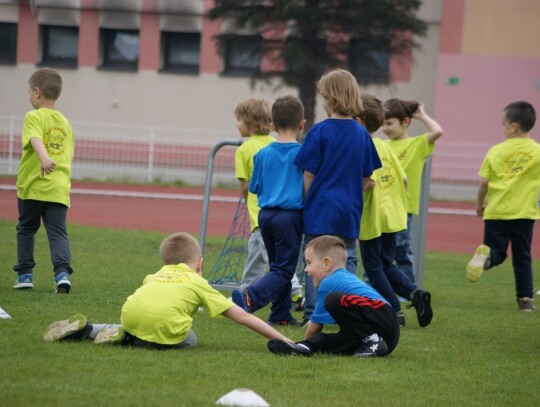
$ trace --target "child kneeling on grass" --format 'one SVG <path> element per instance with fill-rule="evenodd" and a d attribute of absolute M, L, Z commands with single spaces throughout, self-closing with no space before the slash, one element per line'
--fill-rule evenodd
<path fill-rule="evenodd" d="M 347 254 L 345 243 L 338 237 L 326 235 L 313 239 L 306 245 L 305 252 L 306 267 L 305 272 L 313 279 L 314 285 L 318 288 L 315 309 L 307 328 L 304 341 L 293 343 L 278 339 L 271 339 L 268 343 L 268 347 L 271 352 L 279 354 L 308 356 L 316 352 L 363 357 L 385 356 L 391 353 L 397 345 L 400 333 L 399 325 L 395 311 L 377 291 L 363 282 L 356 276 L 345 269 Z M 341 328 L 338 333 L 322 333 L 324 324 L 337 324 Z"/>
<path fill-rule="evenodd" d="M 188 348 L 196 345 L 197 339 L 192 329 L 192 317 L 202 305 L 212 318 L 221 314 L 241 324 L 270 339 L 279 339 L 285 343 L 293 342 L 258 318 L 246 312 L 234 304 L 211 286 L 202 276 L 202 255 L 198 242 L 190 235 L 182 232 L 173 234 L 164 239 L 160 246 L 160 254 L 165 265 L 157 273 L 148 275 L 141 286 L 127 299 L 122 308 L 121 324 L 90 324 L 83 315 L 76 315 L 66 320 L 54 322 L 49 325 L 44 335 L 44 340 L 49 342 L 68 339 L 93 339 L 95 344 L 118 343 L 130 346 L 159 349 Z"/>

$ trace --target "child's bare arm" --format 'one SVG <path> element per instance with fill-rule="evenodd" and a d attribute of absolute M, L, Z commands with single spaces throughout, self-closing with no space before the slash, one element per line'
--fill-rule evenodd
<path fill-rule="evenodd" d="M 477 193 L 476 214 L 479 216 L 483 216 L 483 215 L 485 208 L 485 200 L 487 193 L 488 184 L 488 180 L 484 178 L 482 178 L 479 185 Z"/>
<path fill-rule="evenodd" d="M 430 144 L 433 144 L 436 140 L 442 136 L 443 131 L 439 124 L 435 120 L 428 116 L 424 109 L 424 106 L 421 102 L 413 116 L 422 122 L 428 129 L 428 140 Z"/>
<path fill-rule="evenodd" d="M 374 188 L 376 185 L 376 181 L 374 180 L 370 177 L 364 177 L 363 180 L 363 190 L 366 191 L 366 190 Z"/>
<path fill-rule="evenodd" d="M 260 319 L 251 314 L 247 313 L 241 308 L 236 305 L 234 305 L 223 313 L 223 315 L 238 323 L 247 327 L 251 329 L 261 335 L 269 339 L 279 339 L 290 343 L 294 342 L 274 329 L 269 325 Z"/>
<path fill-rule="evenodd" d="M 41 176 L 44 176 L 45 173 L 51 173 L 54 169 L 56 165 L 54 161 L 48 156 L 46 149 L 41 139 L 34 137 L 33 136 L 30 140 L 32 147 L 38 156 L 41 163 Z"/>
<path fill-rule="evenodd" d="M 248 182 L 244 179 L 239 179 L 240 183 L 240 188 L 241 194 L 247 204 L 248 195 L 248 192 L 249 182 Z"/>
<path fill-rule="evenodd" d="M 308 322 L 306 331 L 304 339 L 308 339 L 313 336 L 322 332 L 323 325 L 321 324 L 316 323 Z"/>
<path fill-rule="evenodd" d="M 307 171 L 304 171 L 303 177 L 304 185 L 304 197 L 308 195 L 307 194 L 315 177 L 315 174 L 312 173 Z"/>

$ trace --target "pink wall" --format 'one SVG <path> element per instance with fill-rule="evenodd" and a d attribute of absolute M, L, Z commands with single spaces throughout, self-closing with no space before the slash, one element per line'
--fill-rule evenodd
<path fill-rule="evenodd" d="M 443 0 L 441 13 L 442 17 L 440 32 L 440 47 L 439 52 L 443 54 L 460 54 L 462 47 L 463 30 L 464 22 L 465 4 L 466 0 Z"/>
<path fill-rule="evenodd" d="M 17 47 L 17 63 L 28 63 L 35 64 L 38 58 L 38 48 L 39 30 L 37 18 L 31 14 L 30 6 L 21 4 L 19 7 L 19 20 L 17 38 L 18 36 Z"/>
<path fill-rule="evenodd" d="M 80 14 L 79 41 L 79 55 L 78 62 L 79 66 L 85 66 L 94 67 L 98 65 L 99 55 L 99 12 L 94 9 L 81 9 Z"/>
<path fill-rule="evenodd" d="M 221 29 L 221 20 L 211 20 L 207 17 L 203 18 L 201 34 L 201 45 L 200 68 L 200 73 L 219 73 L 221 70 L 221 60 L 218 53 L 217 47 L 214 41 L 213 36 L 220 33 Z M 203 13 L 205 14 L 214 7 L 214 0 L 204 0 L 204 8 Z"/>
<path fill-rule="evenodd" d="M 160 47 L 155 44 L 160 44 L 160 15 L 155 13 L 145 13 L 141 13 L 140 32 L 139 61 L 139 69 L 144 70 L 158 70 L 160 63 Z M 158 0 L 146 0 L 143 4 L 146 8 L 158 7 Z"/>

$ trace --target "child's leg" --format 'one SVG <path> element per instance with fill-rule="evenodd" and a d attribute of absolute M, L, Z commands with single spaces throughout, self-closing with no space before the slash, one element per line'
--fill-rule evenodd
<path fill-rule="evenodd" d="M 261 231 L 268 253 L 270 264 L 270 271 L 254 284 L 246 289 L 251 299 L 253 311 L 261 308 L 273 301 L 272 310 L 268 320 L 272 323 L 290 321 L 292 317 L 290 312 L 291 304 L 290 294 L 291 290 L 291 280 L 295 272 L 299 250 L 301 245 L 302 229 L 302 216 L 300 211 L 261 209 L 259 220 Z"/>
<path fill-rule="evenodd" d="M 346 269 L 350 272 L 355 275 L 357 274 L 358 261 L 357 252 L 357 239 L 348 239 L 341 236 L 337 236 L 345 242 L 347 252 L 347 256 Z"/>
<path fill-rule="evenodd" d="M 484 220 L 484 244 L 490 248 L 489 259 L 489 268 L 499 265 L 504 262 L 507 256 L 507 251 L 510 239 L 510 233 L 508 229 L 508 221 L 502 220 Z"/>
<path fill-rule="evenodd" d="M 241 287 L 244 288 L 251 285 L 262 277 L 266 271 L 268 264 L 267 252 L 261 235 L 260 229 L 256 228 L 250 235 L 248 242 L 248 254 L 241 282 Z"/>
<path fill-rule="evenodd" d="M 43 211 L 43 221 L 46 229 L 49 242 L 52 263 L 53 263 L 55 276 L 64 272 L 71 274 L 73 271 L 70 265 L 71 261 L 70 245 L 69 243 L 66 225 L 67 207 L 63 204 L 47 202 L 44 206 Z"/>
<path fill-rule="evenodd" d="M 18 199 L 18 206 L 19 216 L 18 223 L 16 228 L 17 232 L 17 250 L 18 264 L 12 268 L 20 275 L 32 273 L 35 266 L 34 253 L 35 235 L 40 226 L 41 217 L 43 202 L 34 200 L 26 200 Z"/>
<path fill-rule="evenodd" d="M 413 281 L 415 281 L 414 258 L 411 246 L 411 236 L 412 214 L 407 214 L 407 229 L 404 230 L 395 234 L 396 245 L 395 252 L 395 259 L 397 266 L 407 277 Z"/>
<path fill-rule="evenodd" d="M 512 254 L 512 260 L 515 278 L 516 294 L 516 298 L 533 298 L 533 281 L 531 255 L 531 246 L 533 234 L 534 220 L 525 219 L 509 220 L 510 235 Z"/>
<path fill-rule="evenodd" d="M 369 279 L 370 283 L 390 304 L 396 312 L 401 310 L 400 302 L 397 298 L 391 285 L 383 269 L 382 254 L 383 246 L 381 237 L 369 240 L 360 240 L 360 253 L 364 269 Z"/>
<path fill-rule="evenodd" d="M 394 233 L 383 233 L 381 236 L 382 247 L 381 252 L 381 256 L 384 272 L 395 293 L 400 296 L 407 299 L 412 299 L 411 295 L 417 287 L 413 280 L 406 276 L 393 262 L 395 250 L 395 244 L 396 238 Z M 392 307 L 394 305 L 391 301 Z"/>

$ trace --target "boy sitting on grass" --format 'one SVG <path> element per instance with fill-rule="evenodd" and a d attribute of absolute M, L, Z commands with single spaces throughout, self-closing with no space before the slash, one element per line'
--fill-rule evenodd
<path fill-rule="evenodd" d="M 306 273 L 313 279 L 314 285 L 318 288 L 315 309 L 307 328 L 304 341 L 293 343 L 276 338 L 268 341 L 268 348 L 273 353 L 288 355 L 310 355 L 317 352 L 362 357 L 374 357 L 389 355 L 398 344 L 400 329 L 395 311 L 379 293 L 363 282 L 355 275 L 345 269 L 347 254 L 345 242 L 336 236 L 324 235 L 311 240 L 305 247 Z M 339 333 L 322 333 L 324 324 L 337 324 L 340 328 Z"/>
<path fill-rule="evenodd" d="M 212 318 L 221 314 L 241 324 L 270 339 L 280 339 L 286 343 L 291 341 L 258 318 L 246 312 L 234 304 L 211 286 L 202 276 L 202 264 L 203 260 L 199 244 L 190 234 L 179 232 L 166 237 L 160 245 L 160 252 L 164 265 L 157 273 L 148 275 L 135 293 L 128 297 L 122 308 L 121 324 L 90 324 L 84 315 L 76 315 L 66 320 L 54 322 L 49 325 L 44 335 L 44 340 L 49 342 L 68 339 L 93 339 L 95 344 L 110 343 L 119 343 L 124 345 L 157 349 L 188 348 L 196 345 L 197 339 L 192 329 L 192 317 L 202 305 Z"/>

